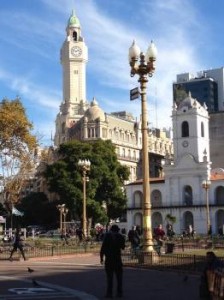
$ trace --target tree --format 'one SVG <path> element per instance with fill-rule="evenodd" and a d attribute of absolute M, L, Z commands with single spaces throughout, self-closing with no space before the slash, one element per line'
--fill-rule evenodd
<path fill-rule="evenodd" d="M 54 227 L 57 225 L 58 221 L 58 211 L 56 207 L 53 203 L 48 200 L 47 196 L 43 193 L 39 192 L 40 193 L 32 193 L 30 194 L 26 197 L 22 199 L 20 205 L 19 203 L 18 208 L 19 210 L 24 212 L 24 215 L 22 219 L 21 217 L 21 224 L 22 226 L 35 225 L 47 225 L 47 226 L 51 225 Z"/>
<path fill-rule="evenodd" d="M 173 225 L 175 222 L 176 224 L 176 217 L 170 214 L 167 214 L 165 218 L 167 220 L 168 224 L 169 222 Z"/>
<path fill-rule="evenodd" d="M 53 164 L 47 166 L 45 175 L 49 188 L 50 192 L 55 192 L 60 196 L 61 202 L 66 204 L 72 214 L 74 219 L 79 219 L 82 214 L 83 192 L 82 171 L 78 165 L 79 159 L 89 159 L 91 162 L 91 168 L 89 174 L 89 181 L 87 184 L 87 215 L 93 219 L 93 222 L 106 222 L 105 205 L 106 203 L 107 218 L 112 219 L 118 218 L 125 210 L 127 201 L 123 186 L 129 175 L 129 170 L 118 162 L 114 147 L 110 140 L 106 141 L 99 140 L 91 143 L 76 141 L 71 142 L 60 145 L 58 152 L 59 159 Z"/>
<path fill-rule="evenodd" d="M 14 203 L 18 202 L 20 192 L 28 175 L 34 168 L 35 150 L 37 146 L 37 141 L 35 136 L 30 133 L 33 127 L 31 122 L 27 118 L 25 110 L 19 98 L 13 100 L 3 99 L 0 103 L 0 166 L 3 180 L 1 182 L 1 192 L 4 194 L 6 202 L 11 205 Z"/>

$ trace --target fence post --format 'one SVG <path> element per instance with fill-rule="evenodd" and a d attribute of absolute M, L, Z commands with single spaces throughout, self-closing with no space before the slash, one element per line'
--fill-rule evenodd
<path fill-rule="evenodd" d="M 193 269 L 195 272 L 196 268 L 196 255 L 193 255 Z"/>
<path fill-rule="evenodd" d="M 212 237 L 212 249 L 216 248 L 215 247 L 215 239 L 213 235 Z"/>
<path fill-rule="evenodd" d="M 182 251 L 184 252 L 184 245 L 183 240 L 183 236 L 181 236 Z"/>
<path fill-rule="evenodd" d="M 51 249 L 51 256 L 54 256 L 54 246 L 52 246 Z"/>

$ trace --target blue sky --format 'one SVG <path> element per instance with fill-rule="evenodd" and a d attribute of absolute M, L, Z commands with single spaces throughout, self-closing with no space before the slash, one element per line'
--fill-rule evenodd
<path fill-rule="evenodd" d="M 41 137 L 41 145 L 50 145 L 51 132 L 54 135 L 55 123 L 55 118 L 62 100 L 62 72 L 59 59 L 61 47 L 66 35 L 65 30 L 68 18 L 74 8 L 82 27 L 82 33 L 89 50 L 89 61 L 87 65 L 87 97 L 90 102 L 94 96 L 103 110 L 108 113 L 123 110 L 130 112 L 139 119 L 140 109 L 140 100 L 129 101 L 129 91 L 138 85 L 138 76 L 130 78 L 130 69 L 128 61 L 128 50 L 134 38 L 144 53 L 152 39 L 156 45 L 158 50 L 155 75 L 148 82 L 148 111 L 150 125 L 154 127 L 171 127 L 172 93 L 172 84 L 176 78 L 176 74 L 187 72 L 193 73 L 205 69 L 222 67 L 224 63 L 224 35 L 222 34 L 224 7 L 224 1 L 202 0 L 67 0 L 8 0 L 0 2 L 0 98 L 14 99 L 19 95 L 27 112 L 28 118 L 34 123 L 34 133 Z"/>

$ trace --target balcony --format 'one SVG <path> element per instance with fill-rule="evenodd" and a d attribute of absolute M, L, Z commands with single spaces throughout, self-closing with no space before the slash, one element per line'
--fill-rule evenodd
<path fill-rule="evenodd" d="M 195 204 L 191 205 L 176 203 L 171 203 L 173 204 L 154 205 L 152 205 L 152 210 L 156 210 L 176 209 L 186 208 L 190 209 L 195 208 L 206 208 L 206 204 Z M 211 208 L 215 208 L 224 209 L 224 204 L 210 204 L 209 207 Z M 128 209 L 126 210 L 139 210 L 144 209 L 140 206 L 130 206 L 126 208 Z"/>
<path fill-rule="evenodd" d="M 138 162 L 139 160 L 140 159 L 135 157 L 123 155 L 117 154 L 118 161 L 119 160 L 127 161 L 134 162 Z"/>

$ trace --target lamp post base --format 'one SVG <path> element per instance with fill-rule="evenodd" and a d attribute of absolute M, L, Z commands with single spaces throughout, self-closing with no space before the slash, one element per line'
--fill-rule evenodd
<path fill-rule="evenodd" d="M 160 256 L 157 251 L 156 252 L 154 248 L 151 245 L 150 250 L 146 251 L 142 250 L 139 254 L 138 259 L 139 264 L 143 264 L 152 265 L 157 264 L 159 262 L 159 258 Z"/>

